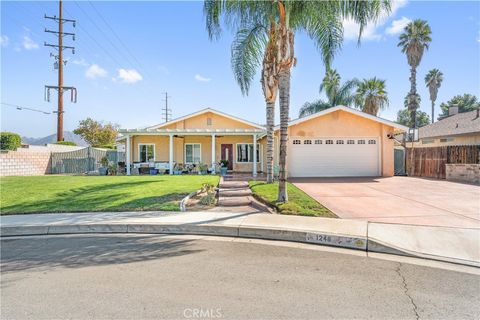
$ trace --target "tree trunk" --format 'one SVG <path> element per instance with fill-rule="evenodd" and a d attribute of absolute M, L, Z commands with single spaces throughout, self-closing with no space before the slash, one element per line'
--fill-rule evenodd
<path fill-rule="evenodd" d="M 432 123 L 434 123 L 434 111 L 435 101 L 433 100 L 431 101 L 432 105 Z"/>
<path fill-rule="evenodd" d="M 288 202 L 288 197 L 286 181 L 286 168 L 287 152 L 288 130 L 289 115 L 290 85 L 290 69 L 284 71 L 279 74 L 279 83 L 280 105 L 280 145 L 279 168 L 279 184 L 278 195 L 277 202 Z"/>
<path fill-rule="evenodd" d="M 274 172 L 273 168 L 274 164 L 274 129 L 275 107 L 275 100 L 273 101 L 267 101 L 266 106 L 266 116 L 267 144 L 266 156 L 267 164 L 267 183 L 272 183 L 274 179 Z"/>
<path fill-rule="evenodd" d="M 411 80 L 411 87 L 410 92 L 411 98 L 409 102 L 410 111 L 411 115 L 411 123 L 413 128 L 417 128 L 416 115 L 417 103 L 415 98 L 413 97 L 416 97 L 416 67 L 412 66 L 410 72 L 411 70 L 410 82 Z"/>

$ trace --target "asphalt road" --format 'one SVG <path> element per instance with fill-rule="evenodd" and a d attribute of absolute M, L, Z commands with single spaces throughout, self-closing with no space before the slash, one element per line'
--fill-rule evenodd
<path fill-rule="evenodd" d="M 480 276 L 472 274 L 371 258 L 356 255 L 327 252 L 321 250 L 235 240 L 179 236 L 144 235 L 82 236 L 78 235 L 11 239 L 1 240 L 1 319 L 62 319 L 66 318 L 87 319 L 146 319 L 150 318 L 201 319 L 353 319 L 480 319 Z"/>

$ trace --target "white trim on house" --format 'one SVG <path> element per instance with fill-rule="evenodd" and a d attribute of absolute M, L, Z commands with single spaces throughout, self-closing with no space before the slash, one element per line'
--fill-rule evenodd
<path fill-rule="evenodd" d="M 230 119 L 236 121 L 255 127 L 259 129 L 265 130 L 265 127 L 249 121 L 233 116 L 217 110 L 210 108 L 206 108 L 199 111 L 172 120 L 161 124 L 159 124 L 145 128 L 146 129 L 158 129 L 186 119 L 210 112 Z"/>
<path fill-rule="evenodd" d="M 238 153 L 237 155 L 238 149 L 237 145 L 252 145 L 253 147 L 253 143 L 243 142 L 238 142 L 240 143 L 235 143 L 234 158 L 234 163 L 241 164 L 253 164 L 253 161 L 239 162 L 238 161 Z M 260 150 L 262 150 L 259 148 L 263 147 L 257 141 L 257 149 L 256 149 L 259 153 L 259 157 L 257 160 L 257 164 L 260 164 L 263 159 L 263 156 Z"/>
<path fill-rule="evenodd" d="M 146 135 L 163 135 L 167 136 L 172 134 L 175 135 L 209 135 L 213 134 L 224 135 L 247 135 L 260 134 L 265 133 L 265 129 L 120 129 L 119 132 L 123 134 Z"/>
<path fill-rule="evenodd" d="M 184 143 L 184 164 L 194 164 L 194 162 L 187 162 L 186 159 L 186 149 L 187 145 L 199 145 L 200 154 L 199 155 L 199 162 L 197 163 L 201 163 L 202 161 L 202 147 L 201 143 Z M 194 156 L 193 152 L 194 148 L 192 151 L 192 161 L 194 157 Z"/>
<path fill-rule="evenodd" d="M 351 113 L 361 117 L 381 123 L 386 125 L 391 126 L 401 131 L 408 131 L 409 127 L 375 116 L 371 115 L 361 111 L 351 108 L 343 106 L 338 106 L 329 108 L 313 114 L 305 117 L 296 119 L 289 122 L 289 126 L 295 125 L 306 121 L 314 119 L 318 117 L 326 115 L 333 112 L 339 111 L 339 110 Z M 275 131 L 281 129 L 278 124 L 274 129 Z"/>
<path fill-rule="evenodd" d="M 140 147 L 143 146 L 153 146 L 153 161 L 156 161 L 156 148 L 155 143 L 139 143 L 137 144 L 138 154 L 137 152 L 138 160 L 139 162 L 143 162 L 141 161 L 140 152 Z M 145 162 L 149 162 L 149 158 L 148 160 L 147 158 Z"/>

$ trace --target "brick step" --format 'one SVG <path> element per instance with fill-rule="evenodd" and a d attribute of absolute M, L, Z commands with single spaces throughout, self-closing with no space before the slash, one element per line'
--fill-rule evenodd
<path fill-rule="evenodd" d="M 249 197 L 219 197 L 218 201 L 217 206 L 224 206 L 228 207 L 239 206 L 247 206 L 251 204 L 253 200 Z"/>
<path fill-rule="evenodd" d="M 236 197 L 247 196 L 251 196 L 252 193 L 250 189 L 245 188 L 243 189 L 220 189 L 219 192 L 219 196 L 222 197 Z"/>

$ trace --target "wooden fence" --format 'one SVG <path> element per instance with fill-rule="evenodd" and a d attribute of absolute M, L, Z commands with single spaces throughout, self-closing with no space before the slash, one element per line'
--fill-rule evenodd
<path fill-rule="evenodd" d="M 445 164 L 476 164 L 480 163 L 480 145 L 470 145 L 468 146 L 452 146 L 423 148 L 407 148 L 406 161 L 407 159 L 407 174 L 411 176 L 430 177 L 434 178 L 445 179 L 446 173 L 446 168 Z"/>

